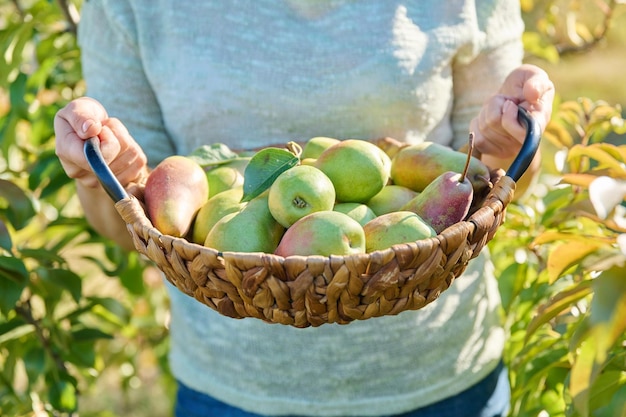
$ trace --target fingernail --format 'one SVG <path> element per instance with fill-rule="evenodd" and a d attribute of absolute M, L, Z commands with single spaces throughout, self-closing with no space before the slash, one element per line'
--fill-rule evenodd
<path fill-rule="evenodd" d="M 82 128 L 83 132 L 87 133 L 86 132 L 90 129 L 89 128 L 94 125 L 94 122 L 91 120 L 87 120 L 83 123 Z"/>

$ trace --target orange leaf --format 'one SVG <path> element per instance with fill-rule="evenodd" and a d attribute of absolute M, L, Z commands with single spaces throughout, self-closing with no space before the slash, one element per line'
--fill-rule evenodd
<path fill-rule="evenodd" d="M 586 256 L 598 250 L 601 246 L 600 244 L 583 240 L 574 240 L 558 245 L 548 256 L 547 268 L 550 283 L 555 282 L 566 270 L 575 265 L 580 263 Z"/>

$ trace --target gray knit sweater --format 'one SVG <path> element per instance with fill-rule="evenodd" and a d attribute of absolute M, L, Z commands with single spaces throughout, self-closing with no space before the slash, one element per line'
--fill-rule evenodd
<path fill-rule="evenodd" d="M 411 142 L 429 140 L 457 147 L 467 140 L 469 123 L 487 96 L 495 92 L 507 73 L 522 62 L 522 48 L 519 39 L 523 29 L 518 0 L 384 0 L 241 0 L 221 1 L 127 0 L 89 0 L 84 4 L 79 36 L 88 95 L 102 101 L 111 116 L 119 117 L 146 152 L 152 165 L 171 153 L 185 154 L 202 144 L 221 142 L 235 149 L 248 149 L 318 136 L 367 139 L 389 136 Z M 171 287 L 171 368 L 176 378 L 192 388 L 244 409 L 267 415 L 368 416 L 397 414 L 429 404 L 463 391 L 494 369 L 501 355 L 504 337 L 498 318 L 499 296 L 488 258 L 484 253 L 438 300 L 420 311 L 352 323 L 303 329 L 267 324 L 255 319 L 236 320 L 224 317 Z"/>

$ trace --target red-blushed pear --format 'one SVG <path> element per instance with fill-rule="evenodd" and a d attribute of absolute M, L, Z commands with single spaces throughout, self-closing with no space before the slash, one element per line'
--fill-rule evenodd
<path fill-rule="evenodd" d="M 271 214 L 282 226 L 289 227 L 299 219 L 314 212 L 326 210 L 332 210 L 335 203 L 335 190 L 331 181 L 323 172 L 314 166 L 304 165 L 296 165 L 277 176 L 269 189 L 268 203 Z"/>
<path fill-rule="evenodd" d="M 200 244 L 204 244 L 206 237 L 213 226 L 223 217 L 227 214 L 239 211 L 247 204 L 241 202 L 243 195 L 243 187 L 238 187 L 223 191 L 209 198 L 199 210 L 195 218 L 192 229 L 192 242 Z"/>
<path fill-rule="evenodd" d="M 406 211 L 397 211 L 381 215 L 369 222 L 363 227 L 366 241 L 366 252 L 371 252 L 385 249 L 397 244 L 413 242 L 419 240 L 435 236 L 436 233 L 428 223 L 418 215 L 412 212 Z"/>
<path fill-rule="evenodd" d="M 470 165 L 471 151 L 466 156 L 466 164 L 462 173 L 448 171 L 441 174 L 430 183 L 426 187 L 419 195 L 405 205 L 402 209 L 410 211 L 418 214 L 431 225 L 436 232 L 439 233 L 448 227 L 465 219 L 470 209 L 474 193 L 472 185 L 467 177 L 467 173 Z M 471 134 L 470 139 L 470 148 L 473 148 L 473 137 Z"/>
<path fill-rule="evenodd" d="M 329 177 L 333 184 L 336 192 L 337 202 L 366 202 L 383 188 L 388 183 L 391 165 L 391 160 L 382 150 L 372 143 L 363 140 L 349 139 L 340 142 L 328 148 L 317 158 L 315 166 L 321 170 Z"/>
<path fill-rule="evenodd" d="M 175 155 L 163 159 L 150 173 L 145 183 L 144 200 L 148 216 L 154 225 L 161 233 L 178 237 L 185 236 L 189 230 L 197 212 L 208 199 L 209 187 L 205 172 L 199 164 L 193 160 L 184 156 Z"/>
<path fill-rule="evenodd" d="M 355 220 L 363 226 L 368 222 L 376 217 L 376 214 L 366 205 L 362 203 L 338 203 L 334 206 L 333 210 L 346 214 Z"/>
<path fill-rule="evenodd" d="M 256 252 L 273 253 L 277 246 L 284 232 L 284 228 L 273 218 L 269 210 L 267 192 L 266 192 L 251 200 L 240 211 L 227 214 L 212 227 L 205 240 L 204 245 L 219 251 L 246 252 Z"/>
<path fill-rule="evenodd" d="M 287 229 L 274 253 L 284 257 L 295 255 L 307 256 L 314 255 L 328 256 L 333 255 L 351 255 L 365 252 L 365 236 L 362 226 L 355 220 L 343 213 L 334 211 L 321 211 L 307 215 L 299 220 Z"/>
<path fill-rule="evenodd" d="M 423 191 L 432 181 L 446 171 L 463 172 L 466 161 L 467 154 L 434 142 L 424 142 L 402 148 L 393 158 L 391 168 L 391 178 L 394 184 L 404 186 L 418 192 Z M 490 173 L 488 167 L 477 158 L 471 157 L 466 176 L 472 184 L 475 193 L 481 194 L 484 189 L 490 185 Z"/>
<path fill-rule="evenodd" d="M 395 211 L 399 211 L 403 206 L 415 197 L 418 193 L 406 187 L 397 185 L 389 184 L 384 187 L 381 191 L 369 200 L 366 204 L 377 216 Z"/>

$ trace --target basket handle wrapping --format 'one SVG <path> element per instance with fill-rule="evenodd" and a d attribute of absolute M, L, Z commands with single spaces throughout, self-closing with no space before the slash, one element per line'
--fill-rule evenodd
<path fill-rule="evenodd" d="M 526 127 L 526 134 L 524 142 L 520 151 L 505 174 L 517 182 L 527 169 L 532 161 L 538 149 L 541 136 L 541 130 L 537 121 L 523 107 L 518 107 L 518 120 Z M 92 137 L 84 142 L 84 152 L 87 160 L 94 173 L 107 193 L 112 199 L 115 202 L 128 198 L 129 196 L 112 172 L 104 159 L 100 149 L 100 140 L 96 137 Z"/>

